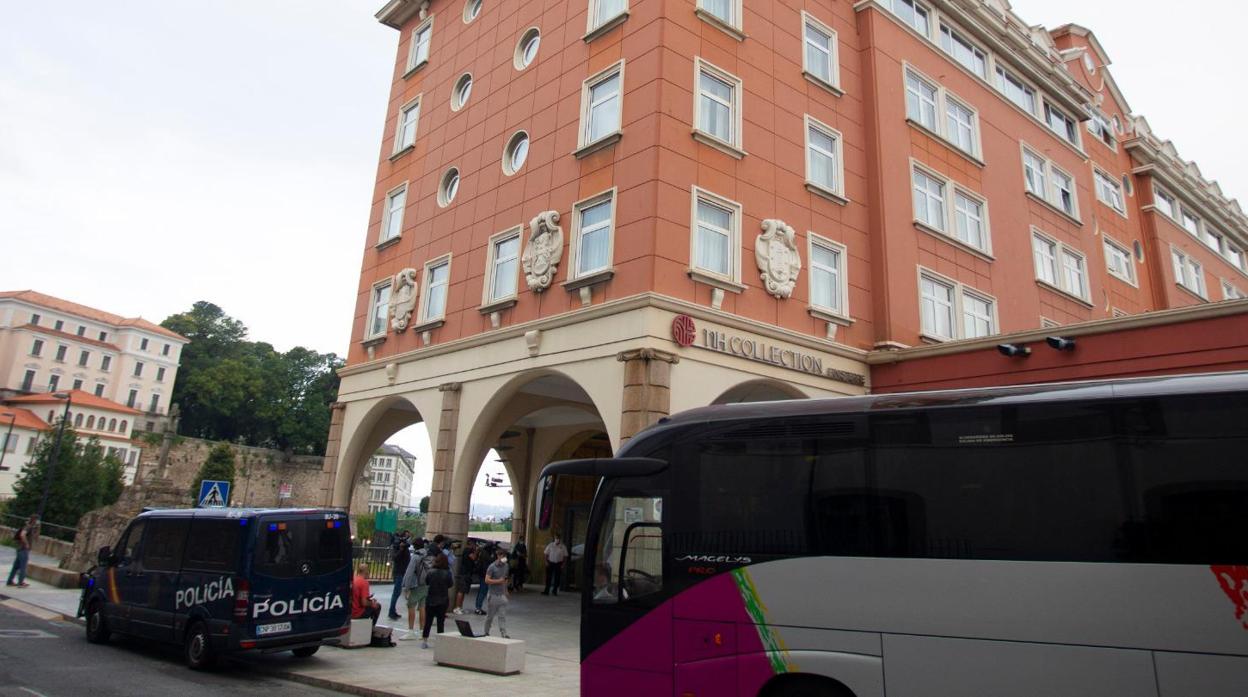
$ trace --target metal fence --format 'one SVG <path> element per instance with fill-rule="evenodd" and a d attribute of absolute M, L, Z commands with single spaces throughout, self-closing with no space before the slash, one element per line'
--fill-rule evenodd
<path fill-rule="evenodd" d="M 393 577 L 391 568 L 392 562 L 392 549 L 388 546 L 358 546 L 353 548 L 353 562 L 356 567 L 363 563 L 368 565 L 368 577 L 370 581 L 391 581 Z"/>
<path fill-rule="evenodd" d="M 72 543 L 76 535 L 76 528 L 45 522 L 41 522 L 39 535 Z M 26 524 L 26 518 L 18 515 L 5 513 L 0 519 L 0 525 L 12 528 L 16 531 Z"/>

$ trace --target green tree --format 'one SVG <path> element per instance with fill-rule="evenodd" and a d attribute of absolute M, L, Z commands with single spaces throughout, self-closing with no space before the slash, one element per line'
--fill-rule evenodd
<path fill-rule="evenodd" d="M 122 487 L 122 466 L 115 456 L 106 456 L 104 448 L 96 438 L 82 440 L 67 423 L 63 433 L 55 470 L 52 474 L 43 520 L 48 523 L 74 528 L 84 513 L 116 501 Z M 14 486 L 14 497 L 10 503 L 8 512 L 23 517 L 36 512 L 42 498 L 58 436 L 58 429 L 54 428 L 41 436 L 35 447 L 34 457 Z"/>
<path fill-rule="evenodd" d="M 359 514 L 354 517 L 356 542 L 361 545 L 368 545 L 374 536 L 376 531 L 376 513 L 369 512 Z"/>
<path fill-rule="evenodd" d="M 427 514 L 429 510 L 430 500 L 430 496 L 425 496 L 420 499 L 419 505 L 419 511 L 423 514 Z"/>
<path fill-rule="evenodd" d="M 235 477 L 235 458 L 233 450 L 228 444 L 220 443 L 211 449 L 208 456 L 198 472 L 191 490 L 192 499 L 197 501 L 201 485 L 204 480 L 227 481 L 232 485 Z"/>

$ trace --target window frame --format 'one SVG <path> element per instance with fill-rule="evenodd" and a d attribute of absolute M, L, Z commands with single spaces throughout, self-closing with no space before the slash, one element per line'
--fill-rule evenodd
<path fill-rule="evenodd" d="M 911 188 L 912 222 L 918 228 L 982 258 L 993 260 L 993 251 L 989 205 L 987 198 L 917 160 L 911 158 Z M 937 228 L 918 217 L 918 212 L 914 205 L 915 183 L 915 174 L 920 174 L 943 185 L 943 197 L 941 209 L 941 227 Z M 957 227 L 957 196 L 968 198 L 981 207 L 981 223 L 984 246 L 978 247 L 958 236 Z"/>
<path fill-rule="evenodd" d="M 804 115 L 804 137 L 805 183 L 808 190 L 843 205 L 848 203 L 845 192 L 844 159 L 844 139 L 842 133 L 809 114 Z M 812 152 L 813 146 L 810 135 L 812 129 L 820 132 L 834 141 L 835 152 L 831 154 L 834 164 L 834 187 L 829 187 L 812 179 Z"/>
<path fill-rule="evenodd" d="M 942 51 L 957 63 L 982 79 L 987 82 L 992 72 L 992 54 L 980 47 L 978 43 L 968 38 L 965 33 L 941 17 L 937 23 L 936 36 L 935 42 Z M 980 73 L 970 66 L 958 59 L 955 51 L 945 46 L 944 37 L 949 36 L 951 44 L 960 43 L 964 46 L 969 48 L 971 54 L 982 56 L 984 71 Z"/>
<path fill-rule="evenodd" d="M 807 231 L 807 256 L 809 267 L 807 283 L 808 287 L 809 310 L 826 319 L 840 320 L 842 323 L 851 321 L 849 306 L 848 261 L 848 246 L 811 231 Z M 817 303 L 815 295 L 815 276 L 816 266 L 814 252 L 816 246 L 821 247 L 837 255 L 837 268 L 833 270 L 835 278 L 840 307 L 829 307 Z"/>
<path fill-rule="evenodd" d="M 421 112 L 422 93 L 406 103 L 399 108 L 394 132 L 392 156 L 397 156 L 414 148 L 419 131 L 419 124 Z M 410 112 L 415 112 L 415 116 L 411 124 L 411 143 L 405 141 L 404 137 L 407 116 Z"/>
<path fill-rule="evenodd" d="M 489 238 L 486 249 L 487 255 L 485 270 L 485 279 L 483 286 L 482 307 L 490 307 L 517 300 L 520 289 L 521 262 L 524 242 L 523 235 L 524 225 L 518 225 L 494 234 Z M 516 266 L 514 277 L 514 284 L 511 293 L 504 295 L 497 295 L 497 288 L 495 284 L 497 279 L 497 267 L 501 261 L 514 261 Z M 515 238 L 517 245 L 514 259 L 503 260 L 498 257 L 498 245 Z M 449 268 L 448 270 L 448 291 L 449 289 Z"/>
<path fill-rule="evenodd" d="M 457 167 L 451 166 L 445 170 L 439 181 L 437 200 L 439 207 L 446 208 L 452 205 L 458 196 L 462 183 L 462 175 Z M 452 187 L 451 184 L 452 176 L 455 180 L 454 191 L 451 191 Z"/>
<path fill-rule="evenodd" d="M 1042 105 L 1040 109 L 1043 122 L 1050 131 L 1081 151 L 1083 150 L 1079 121 L 1070 116 L 1063 110 L 1051 104 L 1047 97 L 1041 96 Z M 1059 117 L 1063 124 L 1065 133 L 1056 128 L 1051 120 L 1054 116 Z"/>
<path fill-rule="evenodd" d="M 919 322 L 919 334 L 922 339 L 936 343 L 965 340 L 980 340 L 1000 334 L 999 313 L 999 305 L 997 297 L 919 264 L 917 270 L 917 286 Z M 951 330 L 952 336 L 941 336 L 923 325 L 923 306 L 924 302 L 923 285 L 924 280 L 949 289 L 950 293 Z M 982 337 L 967 337 L 965 329 L 966 317 L 965 298 L 968 294 L 989 305 L 990 311 L 990 332 Z"/>
<path fill-rule="evenodd" d="M 844 93 L 841 80 L 839 46 L 839 37 L 837 32 L 828 24 L 820 20 L 808 11 L 803 10 L 801 14 L 802 22 L 802 30 L 801 37 L 803 76 L 815 84 L 841 97 Z M 810 44 L 807 34 L 808 28 L 812 28 L 817 32 L 828 37 L 829 68 L 830 75 L 824 76 L 814 73 L 809 63 L 807 50 Z"/>
<path fill-rule="evenodd" d="M 452 112 L 458 112 L 462 110 L 469 104 L 475 84 L 475 79 L 471 72 L 463 72 L 453 83 L 450 102 L 450 107 Z M 462 93 L 466 87 L 469 94 L 465 95 Z"/>
<path fill-rule="evenodd" d="M 429 63 L 432 53 L 432 34 L 435 15 L 431 13 L 424 21 L 412 30 L 409 40 L 409 50 L 406 69 L 404 76 L 405 78 Z M 422 32 L 428 32 L 426 55 L 423 60 L 419 59 L 418 52 L 419 43 L 418 38 Z"/>
<path fill-rule="evenodd" d="M 1020 162 L 1023 168 L 1024 190 L 1027 195 L 1045 204 L 1057 212 L 1081 226 L 1083 225 L 1079 200 L 1077 181 L 1068 171 L 1058 166 L 1050 159 L 1041 155 L 1037 149 L 1030 146 L 1024 141 L 1020 141 Z M 1042 176 L 1045 193 L 1041 195 L 1035 192 L 1028 183 L 1027 173 L 1028 165 L 1027 158 L 1028 154 L 1043 164 Z M 1061 189 L 1057 182 L 1057 174 L 1067 178 L 1071 184 L 1070 191 L 1073 211 L 1067 211 L 1062 205 L 1060 195 Z"/>
<path fill-rule="evenodd" d="M 388 333 L 388 328 L 393 278 L 386 278 L 372 283 L 369 298 L 369 305 L 364 336 L 365 341 L 383 337 Z M 383 290 L 387 292 L 384 315 L 381 319 L 381 327 L 379 332 L 375 330 L 378 319 L 377 314 L 380 308 L 379 297 Z"/>
<path fill-rule="evenodd" d="M 905 97 L 905 110 L 907 123 L 937 138 L 960 155 L 967 157 L 977 165 L 983 166 L 982 153 L 982 128 L 979 110 L 972 106 L 969 101 L 950 91 L 939 82 L 932 79 L 911 64 L 903 61 L 903 93 Z M 930 126 L 915 118 L 910 114 L 909 83 L 911 77 L 935 91 L 935 125 Z M 964 149 L 949 131 L 949 110 L 950 102 L 971 113 L 971 150 Z"/>
<path fill-rule="evenodd" d="M 420 306 L 418 315 L 421 327 L 432 324 L 445 321 L 451 283 L 452 260 L 453 254 L 449 252 L 424 262 L 422 274 L 422 286 Z M 431 277 L 434 270 L 443 265 L 447 266 L 447 274 L 445 283 L 446 291 L 443 297 L 442 307 L 439 315 L 433 316 L 428 315 L 430 295 L 433 289 L 431 282 Z"/>
<path fill-rule="evenodd" d="M 462 17 L 464 24 L 469 24 L 477 20 L 484 10 L 484 0 L 466 0 L 462 12 Z M 475 12 L 469 12 L 472 7 L 476 7 Z"/>
<path fill-rule="evenodd" d="M 532 146 L 531 138 L 526 130 L 519 130 L 509 138 L 505 146 L 501 163 L 503 171 L 506 176 L 513 176 L 523 169 Z M 515 155 L 521 142 L 525 142 L 525 158 L 519 164 L 515 163 Z"/>
<path fill-rule="evenodd" d="M 1153 194 L 1152 207 L 1168 219 L 1182 227 L 1180 216 L 1180 203 L 1177 197 L 1169 193 L 1169 191 L 1157 185 L 1155 179 L 1153 182 Z M 1165 201 L 1165 208 L 1159 202 L 1159 201 Z"/>
<path fill-rule="evenodd" d="M 1107 273 L 1112 277 L 1116 278 L 1138 289 L 1138 273 L 1135 267 L 1135 257 L 1132 251 L 1107 234 L 1102 233 L 1103 249 L 1105 256 Z M 1115 272 L 1110 264 L 1111 250 L 1121 254 L 1127 265 L 1127 271 L 1125 276 Z"/>
<path fill-rule="evenodd" d="M 904 25 L 913 31 L 930 40 L 935 17 L 932 7 L 926 3 L 919 0 L 881 0 L 888 11 L 892 14 Z M 913 15 L 916 19 L 921 15 L 926 29 L 921 29 L 912 22 L 907 20 L 896 8 L 898 2 L 910 7 Z"/>
<path fill-rule="evenodd" d="M 745 288 L 741 281 L 742 267 L 741 257 L 743 205 L 695 185 L 691 189 L 690 258 L 688 273 L 693 279 L 731 292 L 742 292 Z M 723 274 L 697 265 L 697 247 L 700 222 L 698 216 L 699 203 L 703 201 L 713 206 L 728 210 L 731 215 L 728 248 L 728 256 L 729 274 Z"/>
<path fill-rule="evenodd" d="M 410 188 L 408 180 L 387 191 L 382 200 L 382 216 L 380 229 L 376 245 L 381 246 L 395 241 L 401 238 L 407 202 L 407 194 Z M 402 195 L 402 203 L 397 212 L 398 218 L 397 229 L 393 235 L 385 236 L 391 227 L 395 212 L 393 200 L 398 195 Z"/>
<path fill-rule="evenodd" d="M 726 20 L 705 7 L 705 0 L 696 0 L 694 12 L 697 17 L 740 42 L 746 38 L 743 28 L 743 5 L 742 0 L 727 0 L 732 16 Z"/>
<path fill-rule="evenodd" d="M 1128 218 L 1126 207 L 1126 195 L 1119 180 L 1112 177 L 1099 167 L 1093 166 L 1094 187 L 1097 200 L 1125 218 Z M 1118 204 L 1106 199 L 1102 194 L 1102 189 L 1109 189 L 1117 198 Z"/>
<path fill-rule="evenodd" d="M 523 71 L 535 63 L 540 52 L 541 38 L 541 32 L 539 26 L 530 26 L 522 32 L 518 41 L 513 58 L 513 66 L 518 71 Z M 535 40 L 538 42 L 532 58 L 526 61 L 528 45 Z"/>
<path fill-rule="evenodd" d="M 1174 282 L 1178 286 L 1205 301 L 1209 301 L 1207 283 L 1204 277 L 1205 272 L 1202 264 L 1192 256 L 1173 244 L 1170 245 L 1172 262 L 1171 271 L 1175 276 Z M 1199 287 L 1194 288 L 1186 283 L 1189 271 Z M 1180 264 L 1184 267 L 1182 277 L 1179 276 L 1176 266 Z"/>
<path fill-rule="evenodd" d="M 1043 287 L 1060 293 L 1064 296 L 1074 299 L 1085 305 L 1091 305 L 1091 278 L 1086 253 L 1062 242 L 1054 236 L 1045 232 L 1036 226 L 1031 226 L 1031 243 L 1033 270 L 1037 284 Z M 1054 275 L 1052 282 L 1040 276 L 1036 258 L 1035 239 L 1041 239 L 1048 243 L 1053 252 L 1051 270 Z M 1078 294 L 1069 288 L 1066 278 L 1064 260 L 1067 255 L 1081 260 L 1082 279 L 1084 295 Z"/>
<path fill-rule="evenodd" d="M 1035 118 L 1048 127 L 1048 122 L 1044 119 L 1041 105 L 1044 100 L 1041 92 L 1025 79 L 1021 78 L 1011 69 L 1001 64 L 1000 60 L 994 60 L 993 85 L 1008 103 Z M 1005 88 L 1007 82 L 1017 86 L 1024 95 L 1029 95 L 1030 108 L 1013 99 Z M 1063 142 L 1068 142 L 1063 138 Z"/>
<path fill-rule="evenodd" d="M 574 203 L 572 209 L 571 238 L 569 248 L 569 281 L 595 278 L 614 272 L 614 245 L 616 232 L 618 201 L 618 187 L 614 187 Z M 607 253 L 605 266 L 582 271 L 580 267 L 583 254 L 583 237 L 584 229 L 583 212 L 604 203 L 609 206 Z"/>
<path fill-rule="evenodd" d="M 598 18 L 602 5 L 606 0 L 588 0 L 587 24 L 586 33 L 582 40 L 588 43 L 608 32 L 628 19 L 630 12 L 630 0 L 620 0 L 621 8 L 617 13 L 607 17 Z"/>
<path fill-rule="evenodd" d="M 625 78 L 626 60 L 621 60 L 588 77 L 582 82 L 578 140 L 578 145 L 574 155 L 579 159 L 614 144 L 623 137 L 623 103 L 625 95 Z M 593 88 L 618 76 L 618 87 L 615 98 L 617 104 L 616 113 L 616 128 L 594 139 L 590 138 L 593 107 L 592 96 Z"/>
<path fill-rule="evenodd" d="M 1227 279 L 1221 278 L 1221 285 L 1222 297 L 1224 301 L 1239 300 L 1248 298 L 1248 294 L 1241 290 Z"/>
<path fill-rule="evenodd" d="M 692 137 L 699 142 L 717 149 L 737 159 L 742 159 L 746 155 L 743 144 L 743 98 L 744 88 L 742 79 L 697 56 L 694 61 L 694 72 L 693 95 L 694 104 Z M 702 78 L 704 74 L 730 86 L 732 90 L 731 100 L 728 104 L 731 140 L 725 140 L 701 127 L 703 115 L 702 101 L 705 95 L 701 87 Z M 722 103 L 720 98 L 713 96 L 707 96 L 710 100 Z"/>

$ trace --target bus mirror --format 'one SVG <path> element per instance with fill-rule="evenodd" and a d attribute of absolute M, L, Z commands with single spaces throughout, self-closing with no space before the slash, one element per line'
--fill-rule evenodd
<path fill-rule="evenodd" d="M 111 559 L 111 549 L 109 546 L 105 546 L 100 548 L 97 554 L 97 561 L 98 565 L 104 566 L 108 564 Z"/>
<path fill-rule="evenodd" d="M 556 475 L 547 475 L 539 481 L 537 508 L 538 512 L 537 525 L 538 530 L 550 530 L 553 513 L 553 509 Z"/>

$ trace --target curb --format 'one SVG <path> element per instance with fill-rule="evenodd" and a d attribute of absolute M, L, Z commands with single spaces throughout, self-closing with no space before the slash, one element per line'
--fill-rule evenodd
<path fill-rule="evenodd" d="M 242 657 L 238 659 L 250 666 L 255 670 L 268 676 L 319 688 L 332 690 L 346 694 L 356 695 L 360 697 L 408 697 L 397 693 L 389 692 L 340 682 L 336 681 L 278 669 L 269 669 L 247 661 Z"/>

